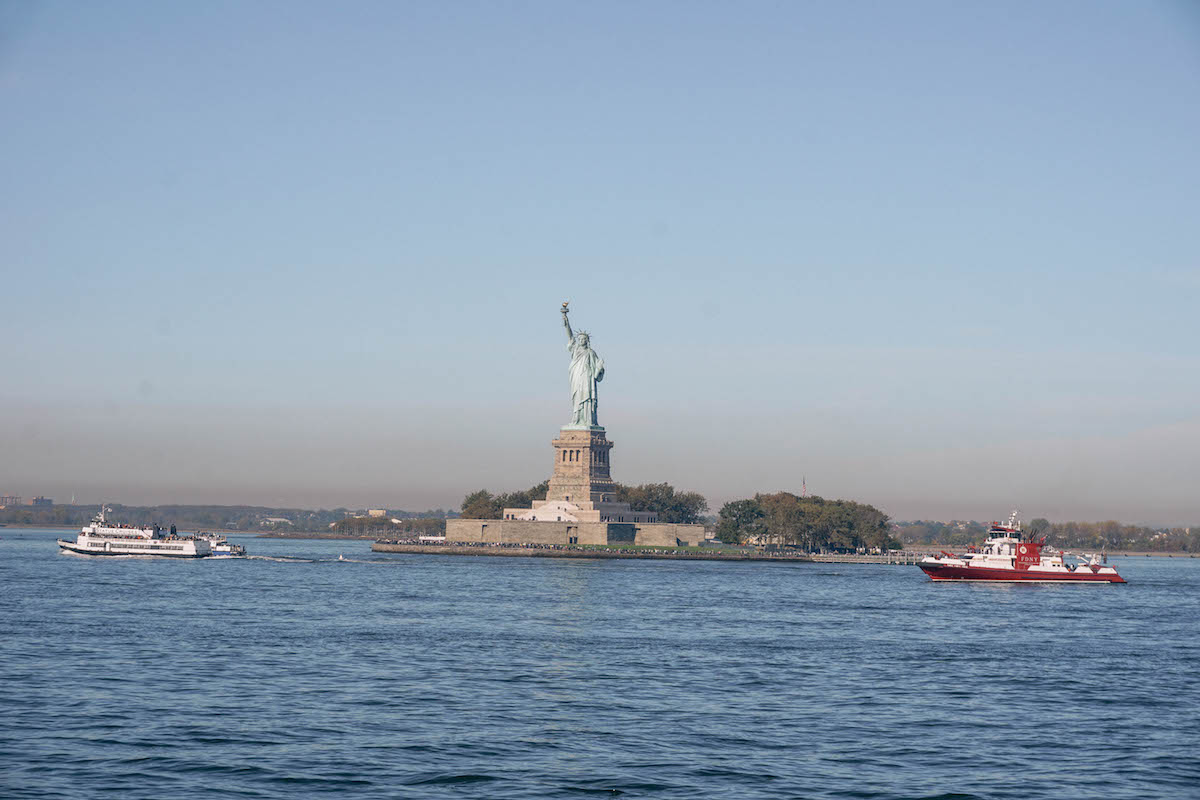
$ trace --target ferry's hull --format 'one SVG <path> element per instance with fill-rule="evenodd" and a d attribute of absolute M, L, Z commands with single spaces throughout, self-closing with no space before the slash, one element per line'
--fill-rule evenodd
<path fill-rule="evenodd" d="M 1094 572 L 1087 566 L 1082 566 L 1071 572 L 1053 572 L 1034 569 L 1023 570 L 923 563 L 917 564 L 933 581 L 974 581 L 1027 583 L 1031 582 L 1118 583 L 1127 582 L 1113 571 Z"/>
<path fill-rule="evenodd" d="M 82 547 L 73 542 L 57 540 L 58 544 L 63 550 L 80 554 L 96 556 L 132 556 L 162 558 L 202 558 L 211 556 L 211 553 L 189 553 L 185 552 L 171 553 L 162 552 L 110 551 Z"/>

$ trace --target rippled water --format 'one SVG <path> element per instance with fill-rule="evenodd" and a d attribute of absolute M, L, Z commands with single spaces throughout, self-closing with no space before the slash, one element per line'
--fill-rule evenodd
<path fill-rule="evenodd" d="M 1128 586 L 933 585 L 916 567 L 372 555 L 366 543 L 240 539 L 259 558 L 182 561 L 59 555 L 52 532 L 0 529 L 0 796 L 7 798 L 587 797 L 878 798 L 1200 797 L 1200 560 L 1118 559 Z"/>

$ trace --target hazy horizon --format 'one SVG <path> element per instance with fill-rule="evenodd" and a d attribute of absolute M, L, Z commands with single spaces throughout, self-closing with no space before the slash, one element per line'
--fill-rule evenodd
<path fill-rule="evenodd" d="M 552 439 L 569 417 L 561 301 L 607 363 L 598 413 L 613 442 L 613 478 L 627 484 L 664 481 L 706 495 L 712 507 L 762 491 L 799 491 L 872 503 L 896 519 L 998 519 L 1018 507 L 1026 519 L 1200 525 L 1200 348 L 1195 311 L 1200 294 L 1200 154 L 1200 13 L 1189 3 L 902 4 L 811 3 L 780 6 L 660 3 L 631 6 L 258 3 L 73 5 L 51 2 L 0 9 L 0 170 L 0 267 L 6 301 L 0 329 L 8 345 L 0 373 L 0 494 L 140 504 L 188 503 L 315 507 L 457 508 L 467 491 L 524 489 L 550 476 Z"/>

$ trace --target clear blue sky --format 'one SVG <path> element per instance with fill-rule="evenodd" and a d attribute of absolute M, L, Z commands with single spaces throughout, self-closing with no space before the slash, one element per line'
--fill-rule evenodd
<path fill-rule="evenodd" d="M 552 437 L 568 417 L 565 344 L 556 308 L 566 299 L 609 367 L 600 397 L 618 481 L 668 481 L 722 502 L 759 491 L 793 489 L 872 502 L 898 518 L 998 517 L 1017 505 L 1029 516 L 1200 524 L 1200 325 L 1200 7 L 1188 2 L 402 3 L 59 3 L 7 4 L 0 11 L 0 334 L 0 491 L 121 502 L 244 502 L 314 506 L 452 507 L 472 488 L 521 489 L 549 475 Z"/>

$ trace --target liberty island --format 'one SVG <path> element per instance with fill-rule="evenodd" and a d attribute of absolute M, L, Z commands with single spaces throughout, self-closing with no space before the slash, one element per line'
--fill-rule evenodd
<path fill-rule="evenodd" d="M 568 380 L 571 401 L 570 420 L 551 443 L 555 456 L 546 498 L 533 501 L 530 508 L 505 508 L 500 520 L 447 519 L 446 539 L 453 542 L 558 545 L 630 545 L 664 547 L 701 544 L 704 539 L 703 525 L 659 523 L 655 512 L 633 510 L 629 504 L 616 500 L 616 484 L 611 476 L 611 452 L 614 445 L 598 418 L 598 388 L 605 375 L 605 361 L 593 350 L 590 332 L 572 330 L 567 302 L 560 308 L 569 353 Z"/>

